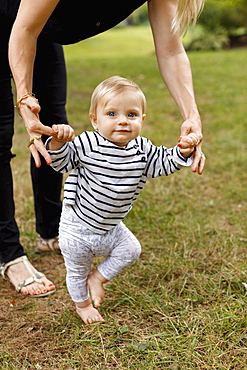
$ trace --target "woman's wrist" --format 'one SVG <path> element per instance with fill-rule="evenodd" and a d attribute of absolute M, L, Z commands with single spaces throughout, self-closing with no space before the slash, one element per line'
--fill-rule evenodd
<path fill-rule="evenodd" d="M 19 98 L 16 103 L 15 107 L 17 110 L 19 115 L 22 116 L 20 113 L 20 108 L 24 101 L 25 100 L 30 97 L 32 97 L 36 99 L 37 100 L 34 93 L 30 92 L 28 92 L 26 93 Z"/>

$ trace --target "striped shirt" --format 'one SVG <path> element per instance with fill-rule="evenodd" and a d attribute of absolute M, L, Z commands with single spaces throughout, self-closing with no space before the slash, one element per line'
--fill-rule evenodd
<path fill-rule="evenodd" d="M 185 158 L 181 155 L 178 146 L 170 149 L 163 146 L 158 147 L 154 146 L 150 140 L 140 136 L 129 142 L 126 148 L 119 147 L 102 137 L 97 131 L 91 132 L 87 131 L 76 137 L 74 141 L 67 143 L 58 151 L 52 151 L 48 150 L 52 159 L 52 166 L 56 171 L 64 173 L 71 171 L 65 184 L 64 189 L 64 203 L 71 205 L 84 226 L 99 234 L 103 234 L 118 224 L 128 213 L 131 209 L 134 202 L 143 188 L 148 178 L 152 178 L 160 176 L 167 176 L 177 171 L 183 166 L 189 166 L 193 163 L 191 158 Z"/>

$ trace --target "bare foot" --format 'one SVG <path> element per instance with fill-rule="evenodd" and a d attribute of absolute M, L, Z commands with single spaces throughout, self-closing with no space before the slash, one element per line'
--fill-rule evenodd
<path fill-rule="evenodd" d="M 8 277 L 9 281 L 13 284 L 15 288 L 26 279 L 30 278 L 30 274 L 25 265 L 22 261 L 13 265 L 9 266 L 5 272 L 5 275 Z M 34 296 L 39 294 L 43 294 L 54 290 L 55 292 L 55 285 L 49 280 L 44 276 L 44 277 L 39 278 L 42 283 L 34 282 L 22 288 L 20 292 L 25 295 L 30 295 Z M 33 273 L 37 273 L 38 272 L 31 264 L 27 259 L 26 263 L 28 263 L 30 268 Z"/>
<path fill-rule="evenodd" d="M 104 291 L 103 284 L 107 282 L 109 280 L 107 280 L 95 269 L 89 276 L 87 281 L 89 288 L 91 297 L 95 307 L 97 308 L 100 307 L 100 306 L 103 301 L 105 292 L 104 294 Z"/>
<path fill-rule="evenodd" d="M 100 323 L 104 322 L 104 320 L 97 309 L 93 307 L 93 306 L 90 299 L 89 299 L 86 301 L 81 303 L 77 303 L 76 306 L 76 310 L 78 314 L 81 318 L 85 324 Z"/>

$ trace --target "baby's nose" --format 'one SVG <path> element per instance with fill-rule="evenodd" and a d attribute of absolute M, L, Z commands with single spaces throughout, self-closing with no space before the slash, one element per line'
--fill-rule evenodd
<path fill-rule="evenodd" d="M 127 125 L 128 124 L 128 120 L 126 116 L 120 116 L 119 119 L 118 123 L 121 125 Z"/>

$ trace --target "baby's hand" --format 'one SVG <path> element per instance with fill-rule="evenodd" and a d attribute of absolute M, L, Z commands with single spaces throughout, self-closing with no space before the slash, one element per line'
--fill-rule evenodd
<path fill-rule="evenodd" d="M 178 139 L 179 143 L 177 144 L 180 149 L 181 154 L 185 157 L 187 157 L 192 153 L 194 152 L 195 147 L 199 144 L 199 140 L 197 136 L 193 133 L 191 133 L 185 136 L 180 136 Z"/>
<path fill-rule="evenodd" d="M 53 124 L 52 128 L 55 133 L 52 140 L 65 143 L 66 142 L 73 141 L 75 137 L 74 131 L 72 127 L 66 124 L 61 124 L 57 125 Z"/>
<path fill-rule="evenodd" d="M 48 147 L 50 150 L 55 151 L 61 149 L 63 145 L 65 145 L 66 142 L 73 141 L 75 137 L 74 131 L 72 127 L 66 124 L 60 124 L 58 125 L 54 125 L 53 124 L 52 129 L 54 133 L 51 140 L 50 141 Z"/>

